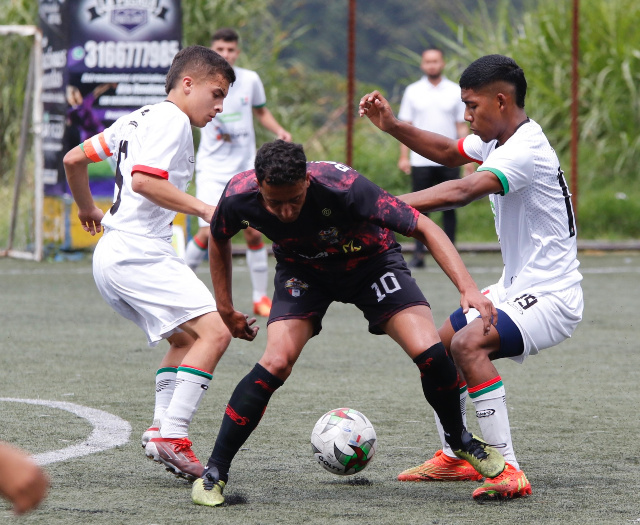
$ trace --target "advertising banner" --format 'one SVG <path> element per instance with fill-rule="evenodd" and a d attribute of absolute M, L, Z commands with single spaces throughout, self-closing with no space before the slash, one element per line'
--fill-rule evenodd
<path fill-rule="evenodd" d="M 165 76 L 175 55 L 179 50 L 182 34 L 180 0 L 40 0 L 40 21 L 43 32 L 45 129 L 44 135 L 45 167 L 45 195 L 63 195 L 68 193 L 61 160 L 68 150 L 107 127 L 118 118 L 142 106 L 159 102 L 166 98 L 164 86 Z M 114 188 L 113 167 L 107 162 L 90 165 L 90 184 L 94 196 L 112 197 Z"/>

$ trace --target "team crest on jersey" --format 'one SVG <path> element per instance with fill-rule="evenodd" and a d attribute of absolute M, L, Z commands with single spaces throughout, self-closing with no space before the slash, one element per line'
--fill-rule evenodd
<path fill-rule="evenodd" d="M 323 242 L 326 242 L 331 244 L 335 244 L 339 242 L 339 233 L 337 227 L 331 227 L 331 228 L 320 231 L 318 235 Z"/>
<path fill-rule="evenodd" d="M 289 294 L 293 297 L 300 297 L 305 294 L 309 287 L 308 284 L 294 277 L 285 282 L 285 288 Z"/>

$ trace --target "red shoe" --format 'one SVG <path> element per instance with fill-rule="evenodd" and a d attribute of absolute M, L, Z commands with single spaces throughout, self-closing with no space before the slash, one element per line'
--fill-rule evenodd
<path fill-rule="evenodd" d="M 258 302 L 253 303 L 254 308 L 253 309 L 254 314 L 264 317 L 269 317 L 270 312 L 272 304 L 272 301 L 267 296 L 263 296 Z"/>
<path fill-rule="evenodd" d="M 518 470 L 508 463 L 506 463 L 506 468 L 502 473 L 494 478 L 487 478 L 483 484 L 473 492 L 472 496 L 474 500 L 480 501 L 510 499 L 521 497 L 526 497 L 532 494 L 531 486 L 522 470 Z"/>
<path fill-rule="evenodd" d="M 145 448 L 147 444 L 152 438 L 161 437 L 160 430 L 159 426 L 151 426 L 142 434 L 141 441 L 142 447 Z"/>
<path fill-rule="evenodd" d="M 451 458 L 442 452 L 442 450 L 438 450 L 431 459 L 419 466 L 408 469 L 398 475 L 398 481 L 465 481 L 469 480 L 478 481 L 483 479 L 481 475 L 467 461 L 456 458 Z"/>
<path fill-rule="evenodd" d="M 191 481 L 201 477 L 204 471 L 204 468 L 191 449 L 192 443 L 188 438 L 173 439 L 169 438 L 156 437 L 151 439 L 145 448 L 146 455 L 150 458 L 165 465 L 167 469 L 178 476 L 183 477 Z"/>

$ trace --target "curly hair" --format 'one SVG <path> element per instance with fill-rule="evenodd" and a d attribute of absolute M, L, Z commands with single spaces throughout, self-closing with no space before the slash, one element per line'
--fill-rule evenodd
<path fill-rule="evenodd" d="M 290 143 L 279 139 L 274 141 L 263 144 L 256 154 L 255 163 L 255 171 L 257 179 L 261 183 L 265 182 L 271 185 L 292 185 L 306 178 L 306 157 L 301 144 Z"/>

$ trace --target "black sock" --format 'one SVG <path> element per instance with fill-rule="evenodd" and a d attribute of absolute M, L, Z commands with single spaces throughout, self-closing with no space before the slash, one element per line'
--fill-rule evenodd
<path fill-rule="evenodd" d="M 443 344 L 439 342 L 431 347 L 414 359 L 414 363 L 420 368 L 422 388 L 426 399 L 436 412 L 444 429 L 446 440 L 454 450 L 460 449 L 462 445 L 461 438 L 464 428 L 460 406 L 460 399 L 458 385 L 458 375 L 454 364 L 448 355 Z"/>
<path fill-rule="evenodd" d="M 231 462 L 235 455 L 256 427 L 265 411 L 271 396 L 276 389 L 282 386 L 284 382 L 273 375 L 258 363 L 237 385 L 227 405 L 213 451 L 206 467 L 216 466 L 219 472 L 221 481 L 227 482 Z"/>

